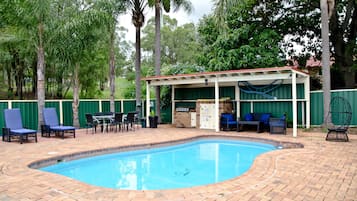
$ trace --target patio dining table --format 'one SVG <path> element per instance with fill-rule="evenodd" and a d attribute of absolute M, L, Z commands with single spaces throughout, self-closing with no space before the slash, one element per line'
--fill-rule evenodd
<path fill-rule="evenodd" d="M 114 113 L 106 112 L 100 112 L 98 113 L 94 113 L 93 116 L 94 121 L 97 121 L 101 126 L 101 131 L 104 132 L 105 132 L 105 127 L 108 133 L 108 126 L 110 125 L 114 118 Z"/>

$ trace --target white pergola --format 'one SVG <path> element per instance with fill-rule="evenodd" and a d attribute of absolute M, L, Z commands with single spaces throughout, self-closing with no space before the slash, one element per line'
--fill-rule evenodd
<path fill-rule="evenodd" d="M 310 128 L 310 83 L 308 74 L 293 67 L 288 66 L 284 67 L 262 68 L 236 70 L 213 72 L 207 72 L 192 74 L 183 74 L 168 76 L 155 76 L 142 78 L 142 80 L 146 81 L 146 117 L 147 125 L 149 124 L 150 104 L 150 87 L 157 86 L 172 85 L 172 112 L 174 112 L 174 97 L 175 89 L 181 86 L 203 87 L 214 86 L 215 92 L 215 116 L 219 117 L 219 86 L 235 86 L 235 98 L 237 102 L 237 114 L 240 114 L 240 90 L 237 83 L 240 81 L 248 81 L 255 85 L 261 85 L 268 84 L 275 80 L 283 80 L 284 84 L 292 84 L 292 98 L 284 101 L 292 101 L 293 131 L 293 136 L 297 137 L 297 121 L 298 117 L 297 110 L 297 102 L 300 101 L 304 102 L 306 107 L 306 114 L 303 115 L 304 120 L 306 120 L 306 127 Z M 297 84 L 304 84 L 304 98 L 298 100 L 297 95 Z M 215 130 L 219 133 L 219 118 L 215 118 Z M 275 101 L 282 101 L 280 98 Z M 171 118 L 175 118 L 173 114 Z"/>

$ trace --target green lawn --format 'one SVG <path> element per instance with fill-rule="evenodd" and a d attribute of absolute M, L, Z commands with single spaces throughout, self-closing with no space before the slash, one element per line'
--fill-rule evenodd
<path fill-rule="evenodd" d="M 115 81 L 116 82 L 115 87 L 115 99 L 123 99 L 124 97 L 124 91 L 130 84 L 130 82 L 125 78 L 117 77 Z M 104 90 L 101 98 L 110 98 L 110 94 L 109 87 L 106 87 Z"/>

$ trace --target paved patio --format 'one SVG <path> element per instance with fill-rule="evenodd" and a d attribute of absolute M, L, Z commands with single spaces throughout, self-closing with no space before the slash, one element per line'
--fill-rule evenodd
<path fill-rule="evenodd" d="M 145 200 L 175 201 L 182 200 L 199 201 L 203 200 L 207 201 L 264 200 L 352 200 L 357 200 L 357 135 L 349 135 L 351 142 L 325 142 L 325 133 L 304 132 L 299 129 L 298 138 L 293 138 L 290 131 L 287 136 L 271 135 L 267 133 L 239 132 L 222 132 L 218 133 L 208 130 L 173 128 L 167 125 L 160 125 L 158 129 L 139 129 L 135 131 L 120 133 L 108 133 L 86 134 L 85 130 L 78 130 L 76 138 L 61 139 L 57 138 L 40 138 L 38 143 L 26 143 L 21 145 L 17 142 L 0 142 L 0 200 L 8 201 L 17 200 L 114 200 L 136 201 Z M 287 149 L 270 152 L 258 157 L 250 170 L 241 176 L 221 183 L 191 188 L 172 190 L 139 191 L 129 190 L 116 190 L 91 186 L 62 176 L 44 172 L 35 169 L 27 168 L 30 163 L 55 156 L 97 149 L 170 141 L 195 137 L 205 135 L 218 135 L 229 136 L 244 136 L 274 140 L 278 141 L 302 143 L 304 148 Z"/>

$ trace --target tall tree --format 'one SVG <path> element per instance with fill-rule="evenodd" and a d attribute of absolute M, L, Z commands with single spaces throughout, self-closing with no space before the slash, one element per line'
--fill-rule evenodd
<path fill-rule="evenodd" d="M 318 58 L 321 58 L 322 49 L 321 36 L 321 12 L 320 1 L 302 0 L 286 0 L 276 1 L 254 0 L 243 0 L 223 12 L 226 25 L 230 30 L 238 26 L 255 24 L 257 26 L 272 30 L 281 37 L 280 45 L 281 53 L 287 56 L 295 56 L 301 59 L 310 55 L 314 55 Z M 348 88 L 354 88 L 357 62 L 356 58 L 357 42 L 357 2 L 354 0 L 336 0 L 332 10 L 329 22 L 329 26 L 331 38 L 330 55 L 334 60 L 333 69 L 338 72 L 331 74 L 331 88 L 337 88 L 345 87 Z M 237 11 L 241 12 L 233 20 L 228 16 Z M 216 0 L 222 2 L 227 2 L 235 0 Z M 300 45 L 303 48 L 296 48 L 296 44 Z M 247 33 L 238 33 L 243 36 Z M 339 73 L 342 77 L 336 77 Z"/>
<path fill-rule="evenodd" d="M 281 65 L 282 60 L 279 45 L 282 39 L 282 38 L 274 29 L 267 27 L 261 19 L 255 16 L 247 10 L 253 10 L 252 5 L 241 5 L 227 8 L 223 18 L 225 25 L 225 31 L 216 19 L 217 15 L 223 15 L 218 12 L 211 16 L 204 17 L 200 22 L 198 30 L 201 37 L 202 51 L 202 55 L 199 60 L 199 64 L 206 67 L 212 71 L 230 70 L 233 69 L 267 67 Z"/>
<path fill-rule="evenodd" d="M 236 6 L 237 0 L 213 0 L 214 4 L 214 10 L 215 22 L 221 32 L 222 33 L 226 33 L 224 32 L 228 29 L 227 24 L 227 14 L 228 10 L 235 6 Z"/>
<path fill-rule="evenodd" d="M 130 0 L 132 15 L 132 22 L 136 29 L 136 33 L 135 50 L 136 51 L 135 56 L 135 79 L 136 91 L 135 95 L 136 99 L 136 106 L 138 111 L 140 112 L 141 104 L 141 36 L 141 28 L 143 25 L 145 20 L 144 11 L 145 7 L 146 9 L 147 3 L 143 0 Z"/>
<path fill-rule="evenodd" d="M 344 86 L 338 86 L 345 88 L 355 88 L 356 84 L 357 65 L 357 61 L 356 57 L 357 53 L 357 0 L 328 0 L 329 20 L 329 25 L 330 41 L 332 44 L 332 48 L 330 48 L 331 54 L 335 61 L 335 66 L 342 75 L 344 83 L 341 84 Z"/>
<path fill-rule="evenodd" d="M 10 11 L 13 11 L 11 19 L 5 17 L 6 21 L 10 23 L 9 26 L 17 26 L 22 28 L 19 28 L 28 31 L 28 42 L 30 41 L 36 49 L 37 57 L 37 89 L 38 111 L 38 129 L 43 122 L 42 111 L 44 106 L 45 100 L 45 79 L 44 75 L 45 65 L 45 53 L 44 49 L 45 37 L 45 28 L 46 22 L 50 22 L 49 16 L 50 10 L 50 0 L 41 0 L 37 1 L 20 1 L 12 2 L 4 1 L 1 6 L 7 6 L 11 5 L 11 7 L 6 9 L 10 9 Z M 18 87 L 17 92 L 22 96 L 23 68 L 24 63 L 18 63 L 17 66 L 21 67 L 18 72 L 16 76 L 18 81 L 16 82 Z"/>
<path fill-rule="evenodd" d="M 168 65 L 187 64 L 196 64 L 196 60 L 198 56 L 199 48 L 198 37 L 196 28 L 193 23 L 184 24 L 178 27 L 177 19 L 171 18 L 167 15 L 163 15 L 163 23 L 161 29 L 161 61 L 162 65 L 161 70 L 161 74 L 164 67 Z M 142 44 L 142 48 L 148 58 L 152 59 L 152 63 L 154 63 L 155 50 L 153 45 L 155 41 L 155 21 L 154 17 L 149 19 L 146 25 L 143 30 Z"/>
<path fill-rule="evenodd" d="M 160 62 L 161 56 L 161 49 L 160 51 L 161 45 L 161 23 L 160 25 L 161 19 L 161 13 L 162 7 L 166 12 L 170 12 L 172 6 L 175 12 L 181 8 L 182 8 L 189 13 L 192 11 L 192 5 L 190 1 L 188 0 L 148 0 L 149 4 L 150 7 L 154 7 L 155 9 L 155 74 L 156 76 L 160 75 L 161 61 Z M 156 114 L 159 118 L 158 121 L 161 122 L 160 97 L 160 86 L 156 86 L 155 92 L 156 102 Z"/>
<path fill-rule="evenodd" d="M 45 68 L 45 56 L 43 40 L 44 40 L 44 22 L 47 15 L 50 10 L 49 7 L 50 2 L 47 0 L 41 0 L 39 1 L 34 1 L 35 5 L 34 6 L 35 9 L 33 11 L 36 17 L 38 25 L 38 37 L 37 58 L 37 91 L 38 113 L 38 129 L 40 129 L 40 126 L 43 125 L 43 114 L 42 112 L 45 105 L 45 74 L 44 76 Z"/>
<path fill-rule="evenodd" d="M 105 19 L 105 24 L 107 24 L 107 29 L 109 37 L 108 45 L 109 53 L 109 72 L 110 94 L 110 110 L 111 112 L 115 112 L 115 96 L 114 98 L 115 92 L 115 51 L 114 53 L 115 47 L 114 48 L 115 42 L 115 38 L 116 34 L 115 33 L 117 22 L 118 15 L 122 13 L 124 11 L 125 1 L 115 0 L 103 0 L 105 1 L 100 1 L 98 2 L 100 6 L 104 10 L 107 15 Z"/>
<path fill-rule="evenodd" d="M 331 15 L 334 8 L 334 0 L 320 0 L 321 12 L 321 25 L 322 47 L 322 64 L 323 86 L 323 90 L 324 104 L 323 102 L 324 108 L 324 125 L 326 126 L 328 122 L 331 122 L 328 118 L 328 111 L 330 110 L 329 106 L 331 98 L 330 90 L 331 86 L 330 71 L 330 53 L 329 32 L 329 11 Z"/>
<path fill-rule="evenodd" d="M 71 67 L 71 71 L 73 88 L 73 101 L 72 105 L 73 115 L 73 126 L 79 127 L 79 118 L 78 114 L 79 106 L 79 93 L 81 85 L 80 78 L 81 67 L 86 64 L 84 62 L 88 56 L 87 52 L 93 49 L 102 36 L 101 28 L 105 28 L 106 24 L 103 24 L 103 18 L 105 15 L 99 10 L 95 9 L 93 5 L 73 2 L 67 9 L 68 16 L 66 16 L 72 20 L 64 20 L 61 29 L 56 37 L 61 38 L 60 42 L 62 44 L 60 52 L 58 51 L 61 56 L 61 60 L 69 66 Z"/>

